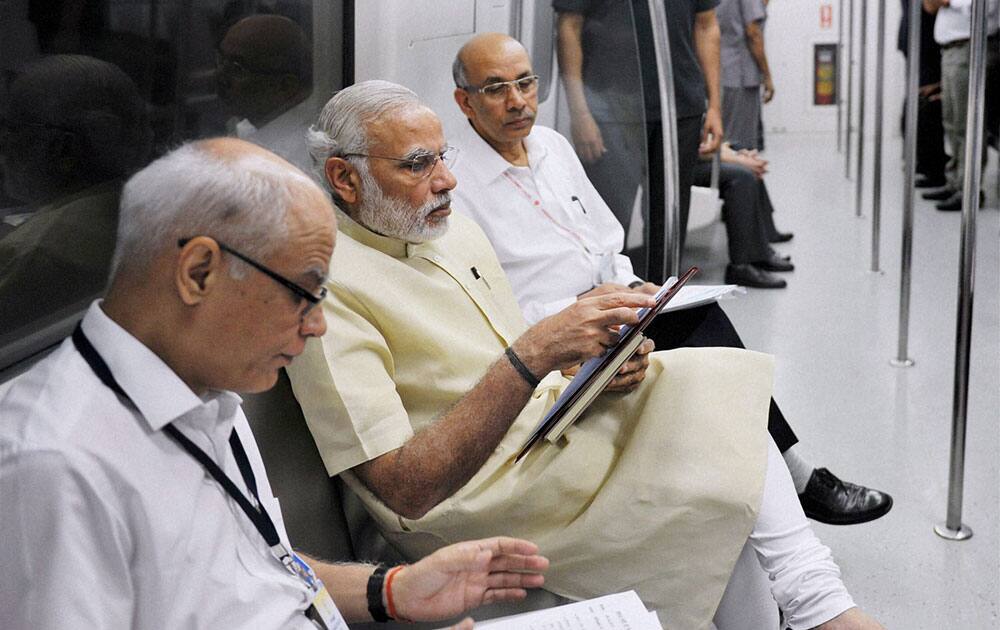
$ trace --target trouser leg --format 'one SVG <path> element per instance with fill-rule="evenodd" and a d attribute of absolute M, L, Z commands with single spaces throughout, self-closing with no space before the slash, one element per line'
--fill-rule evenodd
<path fill-rule="evenodd" d="M 761 102 L 760 85 L 751 87 L 723 87 L 723 100 L 722 105 L 723 127 L 726 140 L 743 148 L 750 149 L 758 148 L 759 138 L 759 126 L 761 118 Z"/>
<path fill-rule="evenodd" d="M 757 520 L 748 540 L 756 555 L 761 569 L 769 576 L 771 594 L 784 613 L 786 625 L 793 630 L 816 627 L 855 606 L 840 577 L 840 571 L 829 549 L 818 540 L 807 521 L 797 497 L 789 473 L 774 444 L 768 441 L 768 461 L 763 494 Z M 732 579 L 741 579 L 734 572 Z"/>
<path fill-rule="evenodd" d="M 690 188 L 693 184 L 694 170 L 699 161 L 698 148 L 700 141 L 702 126 L 702 116 L 683 117 L 677 120 L 678 158 L 678 167 L 680 195 L 680 238 L 682 251 L 685 242 L 690 200 Z"/>
<path fill-rule="evenodd" d="M 762 216 L 759 193 L 758 181 L 751 171 L 745 167 L 733 164 L 721 164 L 719 182 L 720 194 L 723 200 L 723 217 L 726 227 L 730 260 L 734 264 L 745 264 L 766 260 L 769 256 L 769 242 Z"/>
<path fill-rule="evenodd" d="M 942 49 L 941 55 L 942 65 L 942 95 L 943 123 L 951 154 L 946 173 L 949 185 L 955 190 L 962 190 L 964 175 L 964 153 L 969 73 L 969 46 L 967 42 Z"/>
<path fill-rule="evenodd" d="M 666 350 L 683 347 L 723 347 L 746 348 L 728 317 L 719 305 L 715 302 L 703 306 L 679 311 L 660 314 L 646 330 L 646 335 L 653 339 L 658 350 Z M 770 404 L 768 419 L 768 430 L 782 453 L 799 441 L 772 397 Z"/>

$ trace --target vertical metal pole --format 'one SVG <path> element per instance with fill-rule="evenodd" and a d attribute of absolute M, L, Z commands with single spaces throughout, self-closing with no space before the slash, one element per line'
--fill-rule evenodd
<path fill-rule="evenodd" d="M 866 70 L 867 58 L 867 45 L 866 41 L 867 27 L 867 0 L 862 0 L 860 13 L 859 64 L 858 105 L 858 122 L 855 194 L 855 215 L 858 217 L 862 216 L 863 180 L 865 133 Z"/>
<path fill-rule="evenodd" d="M 665 246 L 669 255 L 664 257 L 663 280 L 679 272 L 680 262 L 680 188 L 678 178 L 678 156 L 674 86 L 670 52 L 665 3 L 660 0 L 648 0 L 658 73 L 658 86 L 660 98 L 664 157 L 664 182 L 669 186 L 664 196 L 668 206 L 665 223 Z"/>
<path fill-rule="evenodd" d="M 844 6 L 844 0 L 839 0 L 837 12 L 838 32 L 836 74 L 836 96 L 837 100 L 836 105 L 836 143 L 837 153 L 842 152 L 842 131 L 843 127 L 842 122 L 843 97 L 842 92 L 842 81 L 844 22 L 843 10 Z"/>
<path fill-rule="evenodd" d="M 965 449 L 972 319 L 974 289 L 976 218 L 979 207 L 979 194 L 981 181 L 984 101 L 985 89 L 986 25 L 986 0 L 974 0 L 972 9 L 970 49 L 970 61 L 963 191 L 962 237 L 960 260 L 952 431 L 950 459 L 948 509 L 945 523 L 935 526 L 934 530 L 939 536 L 951 540 L 964 540 L 972 537 L 972 529 L 962 524 L 962 511 Z"/>
<path fill-rule="evenodd" d="M 852 123 L 853 95 L 854 47 L 854 0 L 848 0 L 849 11 L 848 24 L 847 67 L 847 100 L 845 134 L 845 178 L 850 179 L 851 151 Z"/>
<path fill-rule="evenodd" d="M 871 272 L 880 272 L 880 239 L 882 163 L 883 121 L 884 82 L 885 30 L 885 0 L 879 0 L 877 19 L 876 75 L 875 127 L 874 140 L 873 172 L 872 229 L 871 258 Z"/>
<path fill-rule="evenodd" d="M 913 223 L 915 190 L 915 169 L 918 120 L 920 49 L 920 39 L 922 15 L 922 4 L 920 0 L 909 0 L 909 18 L 906 101 L 904 148 L 904 164 L 903 201 L 898 342 L 896 357 L 890 361 L 891 365 L 898 367 L 908 367 L 913 365 L 914 361 L 908 357 L 908 334 L 911 290 Z"/>

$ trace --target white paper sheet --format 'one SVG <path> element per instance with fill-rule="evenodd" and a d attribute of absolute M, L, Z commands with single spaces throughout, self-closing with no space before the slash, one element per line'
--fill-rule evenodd
<path fill-rule="evenodd" d="M 661 313 L 676 311 L 703 305 L 727 297 L 733 297 L 734 293 L 745 294 L 745 289 L 737 285 L 727 284 L 729 285 L 686 285 L 681 288 L 676 296 L 669 302 Z"/>
<path fill-rule="evenodd" d="M 655 612 L 648 612 L 634 590 L 537 611 L 476 623 L 474 627 L 492 630 L 663 630 Z"/>

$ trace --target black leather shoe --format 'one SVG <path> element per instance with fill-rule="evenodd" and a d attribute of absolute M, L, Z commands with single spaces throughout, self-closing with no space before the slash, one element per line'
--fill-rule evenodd
<path fill-rule="evenodd" d="M 892 508 L 893 500 L 888 494 L 841 480 L 825 468 L 817 468 L 813 472 L 803 493 L 798 495 L 806 516 L 819 522 L 835 525 L 847 525 L 863 523 L 877 519 L 886 514 Z"/>
<path fill-rule="evenodd" d="M 949 187 L 945 187 L 940 189 L 926 192 L 921 195 L 924 200 L 941 201 L 946 200 L 957 193 Z"/>
<path fill-rule="evenodd" d="M 789 259 L 785 259 L 780 255 L 772 251 L 767 259 L 760 261 L 756 261 L 752 263 L 754 267 L 767 271 L 778 272 L 786 272 L 794 270 L 794 266 Z"/>
<path fill-rule="evenodd" d="M 962 209 L 963 197 L 962 193 L 959 192 L 947 199 L 935 205 L 935 208 L 940 211 L 959 211 Z"/>
<path fill-rule="evenodd" d="M 788 285 L 785 280 L 776 277 L 766 271 L 751 264 L 730 264 L 726 266 L 725 277 L 725 284 L 735 284 L 747 287 L 760 288 L 784 288 Z"/>
<path fill-rule="evenodd" d="M 954 194 L 952 197 L 942 202 L 935 205 L 935 208 L 940 211 L 952 212 L 953 211 L 961 211 L 964 195 L 960 192 Z M 984 204 L 985 199 L 981 190 L 979 199 L 980 201 L 980 209 Z"/>
<path fill-rule="evenodd" d="M 775 231 L 769 238 L 769 242 L 774 243 L 781 243 L 790 241 L 794 236 L 794 234 L 790 232 L 785 232 Z"/>
<path fill-rule="evenodd" d="M 939 188 L 945 186 L 947 182 L 946 178 L 944 176 L 930 177 L 923 175 L 918 175 L 915 179 L 914 186 L 919 189 L 924 188 Z"/>

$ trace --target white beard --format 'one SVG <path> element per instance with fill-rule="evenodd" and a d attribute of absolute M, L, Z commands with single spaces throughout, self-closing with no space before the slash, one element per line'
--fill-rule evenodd
<path fill-rule="evenodd" d="M 354 219 L 369 229 L 379 234 L 413 243 L 420 243 L 438 238 L 446 233 L 449 226 L 447 217 L 436 220 L 427 219 L 429 214 L 442 206 L 450 203 L 450 194 L 446 192 L 440 194 L 418 208 L 414 208 L 404 200 L 387 196 L 376 179 L 372 176 L 366 164 L 359 166 L 358 171 L 362 181 L 362 199 L 355 212 Z"/>

